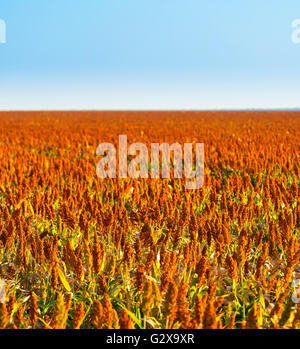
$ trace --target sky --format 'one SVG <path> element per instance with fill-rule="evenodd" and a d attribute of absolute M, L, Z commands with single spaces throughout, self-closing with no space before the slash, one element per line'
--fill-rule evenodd
<path fill-rule="evenodd" d="M 300 108 L 300 44 L 296 40 L 300 22 L 293 28 L 291 23 L 300 18 L 300 0 L 294 0 L 96 0 L 0 0 L 0 39 L 4 22 L 6 29 L 6 43 L 0 43 L 0 110 L 164 110 L 251 109 Z"/>

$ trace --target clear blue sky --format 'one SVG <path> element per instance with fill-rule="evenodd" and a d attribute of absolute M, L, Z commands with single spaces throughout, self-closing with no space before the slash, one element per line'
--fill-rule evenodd
<path fill-rule="evenodd" d="M 289 108 L 300 107 L 300 44 L 292 44 L 292 21 L 300 17 L 300 0 L 117 0 L 0 0 L 0 18 L 6 21 L 7 44 L 0 44 L 0 109 L 182 109 Z"/>

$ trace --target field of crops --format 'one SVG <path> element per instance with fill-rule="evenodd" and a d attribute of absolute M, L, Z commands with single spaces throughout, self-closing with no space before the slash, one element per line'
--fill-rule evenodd
<path fill-rule="evenodd" d="M 231 329 L 246 328 L 300 328 L 300 288 L 297 283 L 300 278 L 299 167 L 300 113 L 294 112 L 70 112 L 0 113 L 0 328 L 41 328 L 45 329 L 76 328 L 143 328 Z M 119 134 L 128 135 L 128 143 L 139 142 L 145 143 L 202 142 L 205 147 L 205 184 L 200 190 L 185 190 L 185 179 L 99 179 L 96 174 L 96 166 L 99 159 L 96 155 L 97 145 L 102 142 L 117 144 Z"/>

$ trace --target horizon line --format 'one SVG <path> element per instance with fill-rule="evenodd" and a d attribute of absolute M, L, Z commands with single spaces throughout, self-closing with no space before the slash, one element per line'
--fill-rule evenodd
<path fill-rule="evenodd" d="M 7 110 L 3 109 L 0 109 L 0 113 L 11 112 L 171 112 L 169 111 L 176 112 L 207 112 L 212 111 L 216 112 L 238 111 L 236 112 L 251 111 L 300 111 L 300 106 L 295 108 L 235 108 L 229 109 L 231 108 L 213 109 L 11 109 Z"/>

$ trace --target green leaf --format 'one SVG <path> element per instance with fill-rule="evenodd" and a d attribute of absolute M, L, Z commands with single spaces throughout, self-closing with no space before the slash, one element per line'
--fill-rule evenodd
<path fill-rule="evenodd" d="M 142 328 L 142 323 L 140 319 L 138 319 L 136 315 L 132 312 L 127 309 L 126 308 L 126 307 L 121 305 L 122 308 L 126 310 L 128 314 L 132 319 L 137 324 L 139 328 Z"/>
<path fill-rule="evenodd" d="M 61 268 L 58 265 L 58 271 L 59 277 L 63 285 L 68 292 L 71 292 L 71 288 Z"/>

